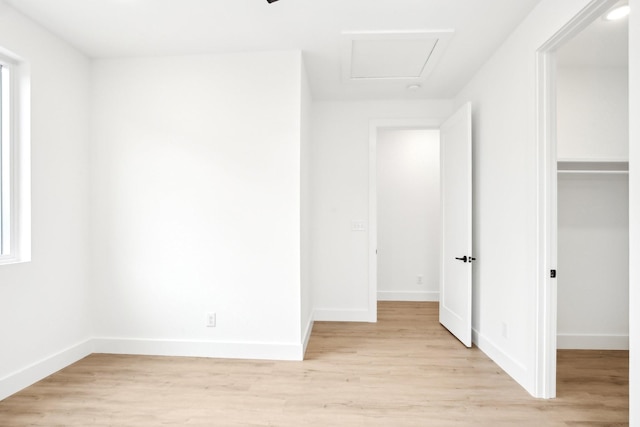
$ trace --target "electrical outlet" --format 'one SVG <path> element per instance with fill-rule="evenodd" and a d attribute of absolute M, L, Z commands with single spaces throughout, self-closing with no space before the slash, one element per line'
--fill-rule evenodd
<path fill-rule="evenodd" d="M 423 283 L 423 277 L 422 275 L 418 275 L 416 279 L 416 284 L 418 285 L 422 285 Z"/>
<path fill-rule="evenodd" d="M 206 326 L 209 327 L 216 327 L 216 313 L 214 312 L 208 312 L 206 316 Z"/>

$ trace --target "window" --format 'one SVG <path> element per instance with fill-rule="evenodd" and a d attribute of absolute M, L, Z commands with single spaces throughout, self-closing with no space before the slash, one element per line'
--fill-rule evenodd
<path fill-rule="evenodd" d="M 0 264 L 4 264 L 28 261 L 30 257 L 30 248 L 29 179 L 28 154 L 29 150 L 28 137 L 28 79 L 26 73 L 27 68 L 13 56 L 5 56 L 0 49 Z"/>
<path fill-rule="evenodd" d="M 8 66 L 0 63 L 0 192 L 0 254 L 4 257 L 11 254 L 11 164 L 10 160 L 11 152 L 11 134 L 10 119 L 11 115 L 10 100 L 10 70 Z"/>

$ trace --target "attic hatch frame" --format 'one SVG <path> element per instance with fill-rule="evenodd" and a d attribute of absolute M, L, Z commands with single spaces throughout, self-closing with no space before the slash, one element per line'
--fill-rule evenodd
<path fill-rule="evenodd" d="M 349 83 L 357 83 L 377 81 L 425 82 L 444 54 L 452 37 L 456 34 L 454 29 L 440 29 L 436 30 L 415 30 L 393 31 L 342 31 L 342 52 L 341 56 L 342 66 L 342 81 Z M 354 47 L 357 42 L 404 42 L 426 41 L 434 41 L 433 45 L 426 54 L 425 61 L 418 75 L 376 76 L 353 76 L 355 58 L 354 53 Z"/>
<path fill-rule="evenodd" d="M 593 0 L 568 22 L 536 51 L 536 111 L 537 193 L 537 220 L 536 323 L 535 372 L 534 397 L 547 399 L 556 397 L 557 353 L 557 292 L 556 279 L 551 277 L 550 271 L 557 268 L 557 175 L 556 76 L 556 50 L 587 27 L 620 0 Z"/>

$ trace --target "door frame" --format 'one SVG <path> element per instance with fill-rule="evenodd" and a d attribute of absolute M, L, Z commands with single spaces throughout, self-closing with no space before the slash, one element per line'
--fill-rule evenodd
<path fill-rule="evenodd" d="M 554 398 L 556 394 L 557 310 L 557 291 L 556 280 L 550 277 L 550 269 L 557 269 L 557 181 L 556 94 L 556 50 L 588 26 L 619 1 L 617 0 L 593 0 L 536 51 L 536 105 L 537 143 L 537 214 L 538 234 L 537 242 L 536 317 L 535 396 L 542 398 Z"/>
<path fill-rule="evenodd" d="M 377 295 L 378 291 L 377 278 L 377 233 L 378 229 L 377 218 L 377 153 L 378 131 L 382 129 L 406 130 L 411 129 L 439 130 L 445 119 L 433 118 L 407 118 L 403 119 L 383 119 L 371 120 L 369 123 L 369 165 L 368 224 L 368 297 L 368 322 L 377 322 Z"/>

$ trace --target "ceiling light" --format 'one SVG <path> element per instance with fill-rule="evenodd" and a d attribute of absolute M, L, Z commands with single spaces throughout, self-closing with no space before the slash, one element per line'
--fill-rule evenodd
<path fill-rule="evenodd" d="M 628 5 L 621 5 L 609 11 L 606 15 L 606 20 L 618 20 L 623 18 L 629 15 L 630 11 L 630 6 Z"/>
<path fill-rule="evenodd" d="M 406 89 L 412 91 L 416 91 L 420 89 L 421 87 L 421 85 L 416 83 L 415 84 L 411 84 L 406 87 Z"/>

